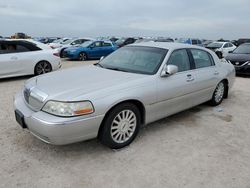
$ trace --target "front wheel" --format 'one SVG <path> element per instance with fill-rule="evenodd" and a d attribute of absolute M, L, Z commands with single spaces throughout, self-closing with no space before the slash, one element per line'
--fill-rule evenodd
<path fill-rule="evenodd" d="M 225 95 L 225 89 L 226 91 L 225 87 L 226 89 L 225 84 L 225 82 L 221 81 L 216 87 L 215 92 L 214 90 L 213 96 L 210 102 L 210 103 L 212 106 L 216 106 L 220 104 L 222 103 L 220 102 L 222 102 Z"/>
<path fill-rule="evenodd" d="M 51 72 L 52 71 L 52 67 L 50 63 L 46 61 L 41 61 L 36 64 L 35 69 L 34 71 L 35 75 L 39 75 Z"/>
<path fill-rule="evenodd" d="M 140 113 L 138 109 L 134 104 L 128 103 L 124 103 L 114 108 L 108 115 L 104 121 L 103 128 L 100 134 L 100 139 L 103 144 L 113 149 L 119 149 L 124 147 L 128 145 L 134 140 L 137 135 L 139 131 L 141 122 L 141 118 Z"/>
<path fill-rule="evenodd" d="M 87 54 L 83 52 L 82 51 L 79 55 L 79 59 L 80 61 L 84 61 L 87 60 Z"/>

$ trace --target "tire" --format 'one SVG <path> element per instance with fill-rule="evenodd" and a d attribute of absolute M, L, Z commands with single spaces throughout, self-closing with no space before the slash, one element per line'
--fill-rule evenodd
<path fill-rule="evenodd" d="M 136 105 L 135 105 L 131 103 L 124 103 L 117 106 L 110 111 L 107 116 L 104 120 L 101 131 L 99 135 L 99 140 L 100 138 L 101 143 L 111 148 L 112 149 L 119 149 L 129 145 L 136 137 L 140 129 L 141 121 L 141 115 L 139 110 Z"/>
<path fill-rule="evenodd" d="M 87 60 L 87 54 L 85 52 L 81 52 L 79 55 L 79 59 L 80 61 L 84 61 Z"/>
<path fill-rule="evenodd" d="M 60 53 L 60 58 L 64 58 L 64 50 L 66 49 L 62 49 Z"/>
<path fill-rule="evenodd" d="M 223 99 L 225 95 L 226 89 L 226 85 L 224 81 L 221 81 L 216 87 L 215 91 L 214 92 L 211 101 L 210 99 L 210 103 L 212 106 L 216 106 L 222 103 Z"/>
<path fill-rule="evenodd" d="M 52 71 L 52 67 L 50 63 L 46 61 L 41 61 L 37 63 L 34 69 L 34 71 L 35 75 L 39 75 L 51 72 Z"/>

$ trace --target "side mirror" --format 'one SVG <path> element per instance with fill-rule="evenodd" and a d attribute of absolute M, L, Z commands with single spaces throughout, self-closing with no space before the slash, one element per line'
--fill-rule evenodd
<path fill-rule="evenodd" d="M 102 56 L 99 61 L 100 62 L 106 57 L 104 56 Z"/>
<path fill-rule="evenodd" d="M 228 53 L 233 53 L 233 51 L 229 51 Z"/>
<path fill-rule="evenodd" d="M 165 65 L 162 71 L 161 76 L 162 77 L 167 77 L 177 73 L 178 71 L 178 67 L 174 65 Z"/>

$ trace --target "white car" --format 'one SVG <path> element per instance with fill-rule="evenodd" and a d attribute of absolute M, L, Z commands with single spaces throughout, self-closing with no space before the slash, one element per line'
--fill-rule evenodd
<path fill-rule="evenodd" d="M 231 53 L 235 48 L 236 50 L 236 46 L 230 42 L 214 42 L 210 43 L 207 47 L 209 49 L 214 51 L 220 58 L 221 55 L 221 59 L 223 57 L 226 57 L 230 51 Z"/>
<path fill-rule="evenodd" d="M 58 53 L 57 53 L 46 45 L 32 40 L 27 40 L 21 39 L 23 40 L 0 40 L 0 78 L 4 78 L 17 76 L 30 75 L 38 75 L 50 72 L 59 69 L 61 66 L 61 61 Z"/>
<path fill-rule="evenodd" d="M 57 40 L 56 40 L 51 43 L 48 44 L 49 47 L 53 49 L 56 49 L 61 47 L 63 45 L 61 44 L 71 39 L 67 38 L 62 38 Z"/>

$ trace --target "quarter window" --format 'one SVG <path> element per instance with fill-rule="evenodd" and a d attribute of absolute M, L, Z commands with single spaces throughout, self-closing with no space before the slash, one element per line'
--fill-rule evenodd
<path fill-rule="evenodd" d="M 182 72 L 185 71 L 190 70 L 190 63 L 188 54 L 186 50 L 184 49 L 180 50 L 177 50 L 172 53 L 168 61 L 168 65 L 176 65 L 178 68 L 178 72 Z"/>
<path fill-rule="evenodd" d="M 200 68 L 209 67 L 214 65 L 213 62 L 211 55 L 210 55 L 206 52 L 202 50 L 192 49 L 191 48 L 191 52 L 194 60 L 195 65 L 197 69 Z"/>

